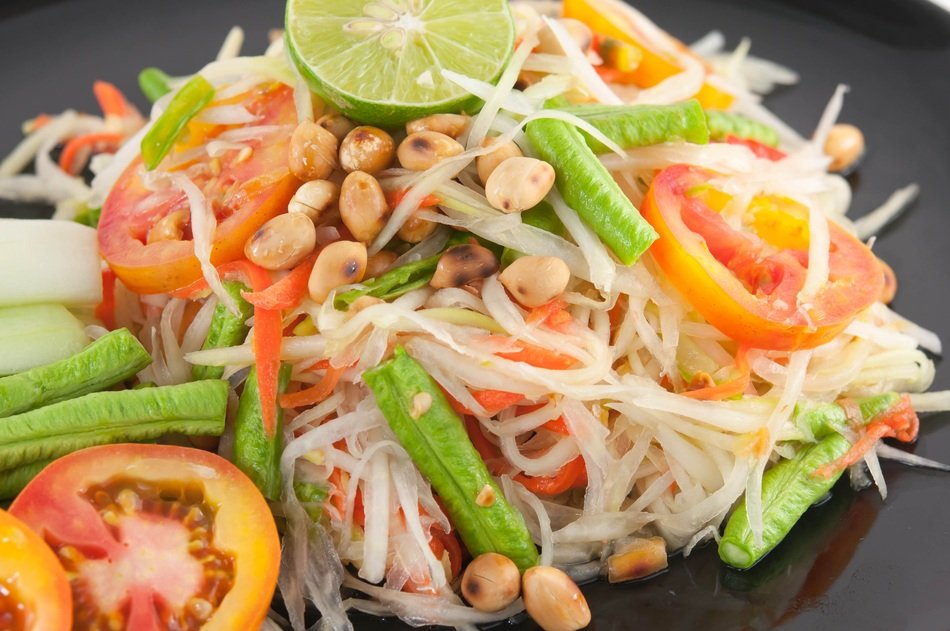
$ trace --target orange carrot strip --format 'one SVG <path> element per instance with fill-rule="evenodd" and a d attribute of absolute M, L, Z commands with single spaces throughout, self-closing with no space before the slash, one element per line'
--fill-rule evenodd
<path fill-rule="evenodd" d="M 465 416 L 464 421 L 466 430 L 473 445 L 479 453 L 489 470 L 493 475 L 497 475 L 503 472 L 506 468 L 506 464 L 498 447 L 489 441 L 482 433 L 479 422 L 474 418 L 470 416 Z"/>
<path fill-rule="evenodd" d="M 103 298 L 100 304 L 96 306 L 95 313 L 96 318 L 100 320 L 106 328 L 112 330 L 116 328 L 115 313 L 115 291 L 116 275 L 110 268 L 106 268 L 102 273 Z"/>
<path fill-rule="evenodd" d="M 129 107 L 128 102 L 120 90 L 112 84 L 104 81 L 95 81 L 93 85 L 93 92 L 102 112 L 107 116 L 113 115 L 120 117 L 124 116 L 129 113 Z"/>
<path fill-rule="evenodd" d="M 317 253 L 313 253 L 292 270 L 283 278 L 262 291 L 242 292 L 242 297 L 256 307 L 281 310 L 294 308 L 298 306 L 308 291 L 309 278 L 317 257 Z"/>
<path fill-rule="evenodd" d="M 497 353 L 497 356 L 514 361 L 520 361 L 539 368 L 558 370 L 569 369 L 577 363 L 574 358 L 544 348 L 532 345 L 522 341 L 516 341 L 515 344 L 521 348 L 517 351 L 503 352 Z"/>
<path fill-rule="evenodd" d="M 405 197 L 408 193 L 410 189 L 398 189 L 386 193 L 386 198 L 389 205 L 392 208 L 396 207 Z M 421 208 L 436 206 L 438 205 L 443 201 L 437 196 L 430 194 L 423 198 L 417 207 Z"/>
<path fill-rule="evenodd" d="M 565 465 L 553 476 L 527 476 L 522 472 L 513 477 L 527 489 L 535 494 L 551 496 L 560 494 L 570 489 L 586 485 L 586 467 L 583 457 L 579 456 Z"/>
<path fill-rule="evenodd" d="M 565 436 L 570 435 L 570 431 L 563 417 L 558 417 L 558 418 L 550 420 L 540 426 L 551 431 Z"/>
<path fill-rule="evenodd" d="M 59 158 L 59 164 L 60 168 L 70 174 L 75 175 L 81 171 L 92 152 L 101 151 L 114 152 L 122 142 L 122 136 L 118 134 L 102 132 L 97 132 L 74 137 L 65 143 Z"/>
<path fill-rule="evenodd" d="M 571 322 L 571 316 L 567 309 L 568 303 L 562 299 L 558 298 L 531 310 L 526 317 L 526 323 L 530 325 L 542 323 L 555 330 L 563 330 L 565 326 Z"/>
<path fill-rule="evenodd" d="M 470 392 L 474 399 L 485 409 L 489 416 L 493 416 L 499 412 L 510 407 L 524 399 L 524 395 L 500 390 L 478 390 Z"/>
<path fill-rule="evenodd" d="M 736 367 L 741 375 L 733 380 L 718 385 L 680 393 L 689 398 L 704 400 L 723 400 L 735 396 L 743 394 L 750 383 L 751 373 L 747 355 L 748 347 L 741 346 L 736 353 Z"/>
<path fill-rule="evenodd" d="M 327 366 L 325 373 L 319 382 L 315 385 L 297 392 L 284 394 L 280 396 L 280 405 L 284 408 L 294 408 L 314 405 L 326 399 L 333 391 L 339 381 L 344 369 L 331 366 Z"/>

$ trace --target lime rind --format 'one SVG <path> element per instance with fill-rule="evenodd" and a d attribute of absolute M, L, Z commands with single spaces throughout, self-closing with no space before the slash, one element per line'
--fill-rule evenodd
<path fill-rule="evenodd" d="M 313 89 L 330 104 L 358 122 L 393 127 L 432 113 L 474 110 L 481 101 L 441 76 L 442 69 L 452 70 L 480 80 L 494 83 L 503 71 L 512 52 L 514 41 L 514 23 L 506 0 L 373 0 L 361 3 L 350 0 L 289 0 L 287 4 L 285 41 L 290 57 Z"/>

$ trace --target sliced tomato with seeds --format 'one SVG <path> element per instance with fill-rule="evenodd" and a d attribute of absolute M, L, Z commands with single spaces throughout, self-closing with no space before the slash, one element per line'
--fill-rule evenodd
<path fill-rule="evenodd" d="M 297 121 L 292 90 L 283 84 L 262 84 L 227 103 L 243 105 L 256 119 L 246 126 L 209 124 L 194 120 L 158 169 L 184 173 L 203 193 L 218 221 L 211 256 L 214 265 L 241 258 L 246 241 L 267 220 L 284 211 L 300 183 L 290 172 L 287 159 L 289 140 Z M 189 222 L 190 207 L 184 193 L 173 186 L 152 191 L 145 185 L 146 172 L 140 158 L 136 159 L 119 179 L 104 203 L 98 230 L 100 251 L 119 279 L 133 291 L 144 294 L 169 292 L 189 284 L 201 276 L 199 263 L 194 253 Z M 149 232 L 166 217 L 181 234 L 166 230 L 160 239 L 158 230 L 149 239 Z M 228 141 L 219 145 L 221 154 L 211 157 L 209 143 L 215 140 Z M 248 128 L 236 146 L 230 139 L 243 127 Z"/>
<path fill-rule="evenodd" d="M 685 165 L 673 165 L 656 175 L 642 204 L 641 212 L 661 236 L 650 248 L 651 255 L 674 286 L 706 320 L 734 340 L 751 347 L 780 350 L 811 348 L 829 341 L 881 296 L 885 284 L 881 265 L 867 246 L 832 221 L 827 222 L 830 242 L 828 279 L 805 304 L 798 301 L 807 275 L 809 239 L 808 209 L 786 197 L 756 196 L 741 218 L 742 227 L 734 228 L 713 207 L 724 206 L 729 197 L 710 187 L 714 173 Z"/>
<path fill-rule="evenodd" d="M 46 631 L 68 631 L 72 625 L 72 606 L 67 576 L 49 546 L 24 523 L 9 513 L 0 509 L 0 629 L 7 631 L 26 631 L 32 629 L 40 629 Z"/>
<path fill-rule="evenodd" d="M 74 604 L 74 628 L 78 630 L 113 628 L 143 631 L 172 629 L 189 630 L 225 630 L 258 628 L 266 615 L 277 580 L 280 552 L 277 530 L 266 503 L 251 481 L 231 463 L 210 452 L 174 446 L 121 444 L 89 448 L 64 457 L 50 464 L 24 489 L 11 506 L 11 512 L 38 533 L 54 551 L 69 578 Z"/>

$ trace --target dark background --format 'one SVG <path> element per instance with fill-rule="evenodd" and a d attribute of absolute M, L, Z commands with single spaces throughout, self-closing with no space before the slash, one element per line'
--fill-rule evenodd
<path fill-rule="evenodd" d="M 769 97 L 766 104 L 803 133 L 809 134 L 838 81 L 852 85 L 841 120 L 859 125 L 867 134 L 869 153 L 859 173 L 851 178 L 855 187 L 854 218 L 879 204 L 895 189 L 916 180 L 924 191 L 915 207 L 882 234 L 874 250 L 894 267 L 900 282 L 896 309 L 949 341 L 950 187 L 950 17 L 924 0 L 856 0 L 834 1 L 642 0 L 637 6 L 687 43 L 715 28 L 724 32 L 731 47 L 744 35 L 752 37 L 752 53 L 784 63 L 802 73 L 802 84 Z M 673 558 L 669 572 L 646 582 L 619 587 L 599 583 L 585 587 L 594 612 L 594 629 L 765 629 L 812 630 L 845 628 L 945 630 L 950 628 L 950 480 L 945 475 L 884 464 L 890 495 L 884 503 L 872 489 L 857 495 L 841 484 L 827 503 L 810 511 L 785 543 L 760 566 L 745 574 L 722 568 L 711 545 L 687 559 Z M 96 78 L 112 81 L 145 106 L 134 81 L 140 68 L 156 64 L 172 75 L 192 73 L 213 57 L 230 26 L 239 23 L 247 32 L 245 51 L 256 54 L 266 47 L 268 30 L 281 24 L 283 3 L 276 0 L 170 0 L 151 2 L 110 0 L 8 1 L 0 3 L 0 155 L 8 152 L 19 139 L 19 123 L 43 111 L 57 112 L 69 107 L 95 112 L 91 84 Z M 950 462 L 950 431 L 945 414 L 924 419 L 915 454 Z M 46 210 L 0 203 L 0 215 L 41 216 Z M 359 617 L 358 629 L 391 628 L 391 624 Z M 934 389 L 950 389 L 950 371 L 939 369 Z"/>

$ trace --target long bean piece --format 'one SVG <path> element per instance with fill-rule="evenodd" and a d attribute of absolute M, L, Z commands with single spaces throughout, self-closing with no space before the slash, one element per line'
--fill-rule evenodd
<path fill-rule="evenodd" d="M 250 291 L 248 287 L 238 281 L 224 281 L 224 288 L 237 306 L 239 313 L 235 314 L 230 311 L 224 303 L 219 302 L 215 307 L 210 328 L 201 350 L 226 347 L 239 345 L 244 342 L 249 330 L 247 323 L 253 314 L 253 307 L 241 295 L 241 291 Z M 195 365 L 192 369 L 192 378 L 196 380 L 221 378 L 224 372 L 224 366 L 215 366 Z"/>

